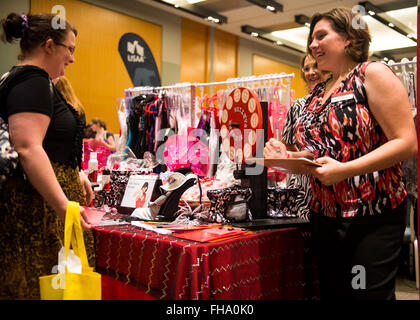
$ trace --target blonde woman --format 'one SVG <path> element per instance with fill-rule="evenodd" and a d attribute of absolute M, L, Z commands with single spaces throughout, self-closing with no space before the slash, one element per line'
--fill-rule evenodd
<path fill-rule="evenodd" d="M 85 110 L 82 104 L 76 95 L 74 90 L 69 80 L 64 76 L 62 76 L 54 80 L 53 82 L 55 82 L 55 86 L 59 91 L 62 95 L 65 100 L 76 110 L 81 118 L 85 128 L 86 124 Z"/>

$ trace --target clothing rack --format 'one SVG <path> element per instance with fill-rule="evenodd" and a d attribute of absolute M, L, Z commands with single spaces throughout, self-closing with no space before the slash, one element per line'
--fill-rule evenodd
<path fill-rule="evenodd" d="M 391 67 L 396 68 L 404 66 L 411 66 L 416 67 L 417 65 L 417 59 L 415 56 L 411 62 L 408 58 L 404 58 L 399 62 L 395 62 L 392 60 L 388 61 L 387 65 Z"/>
<path fill-rule="evenodd" d="M 392 68 L 395 73 L 399 77 L 408 93 L 411 109 L 412 109 L 413 117 L 417 115 L 417 93 L 416 95 L 417 89 L 417 57 L 414 57 L 411 62 L 408 58 L 404 58 L 399 62 L 389 61 L 387 65 Z"/>
<path fill-rule="evenodd" d="M 189 90 L 191 97 L 191 107 L 190 111 L 191 119 L 191 125 L 194 126 L 195 122 L 195 109 L 196 89 L 199 88 L 216 86 L 221 85 L 233 85 L 249 83 L 256 83 L 264 81 L 279 80 L 286 79 L 288 94 L 290 91 L 290 85 L 291 81 L 294 76 L 294 73 L 289 74 L 283 73 L 277 74 L 269 74 L 257 76 L 251 76 L 236 78 L 230 78 L 225 81 L 202 83 L 193 83 L 185 82 L 172 85 L 156 87 L 146 86 L 141 86 L 130 88 L 124 90 L 124 94 L 126 98 L 132 97 L 132 96 L 145 93 L 156 93 L 156 91 L 173 90 Z M 288 107 L 290 107 L 291 103 L 289 93 Z"/>
<path fill-rule="evenodd" d="M 257 76 L 250 76 L 238 78 L 231 78 L 225 81 L 216 82 L 202 83 L 196 83 L 194 84 L 198 87 L 202 87 L 209 86 L 221 85 L 238 84 L 248 82 L 256 82 L 270 80 L 284 79 L 288 79 L 290 80 L 294 77 L 294 73 L 290 74 L 281 73 L 279 74 L 272 74 Z"/>
<path fill-rule="evenodd" d="M 419 289 L 419 275 L 418 244 L 418 240 L 415 233 L 414 217 L 417 213 L 417 196 L 418 192 L 417 181 L 417 158 L 412 158 L 403 162 L 403 170 L 406 181 L 406 187 L 408 194 L 412 196 L 407 198 L 407 208 L 409 219 L 408 228 L 409 226 L 410 246 L 410 254 L 414 254 L 414 270 L 416 285 Z M 414 57 L 411 62 L 408 58 L 404 58 L 399 62 L 395 62 L 391 61 L 387 64 L 397 72 L 400 66 L 403 74 L 409 73 L 411 75 L 411 79 L 414 84 L 414 94 L 411 95 L 411 101 L 409 91 L 409 98 L 412 107 L 413 117 L 417 116 L 417 82 L 416 84 L 417 76 L 417 57 Z M 405 67 L 409 67 L 408 71 Z M 414 106 L 412 103 L 414 100 Z"/>
<path fill-rule="evenodd" d="M 278 80 L 285 79 L 287 82 L 287 88 L 290 93 L 290 85 L 291 81 L 294 76 L 294 73 L 290 74 L 281 73 L 279 74 L 270 74 L 258 76 L 252 76 L 237 78 L 231 78 L 225 81 L 214 82 L 204 83 L 195 83 L 196 86 L 200 88 L 211 86 L 226 85 L 230 85 L 250 83 L 255 83 L 263 81 Z M 289 96 L 288 106 L 289 108 L 291 104 Z"/>
<path fill-rule="evenodd" d="M 185 83 L 180 83 L 172 85 L 155 87 L 147 86 L 141 86 L 130 88 L 124 90 L 125 97 L 133 97 L 131 96 L 147 93 L 156 93 L 159 91 L 172 91 L 185 90 L 190 91 L 191 99 L 191 105 L 193 105 L 193 102 L 195 98 L 196 91 L 196 87 L 195 85 L 188 82 L 183 82 Z M 194 116 L 192 112 L 191 113 L 191 124 L 195 123 L 194 122 Z"/>
<path fill-rule="evenodd" d="M 179 89 L 181 90 L 186 89 L 191 89 L 195 86 L 194 85 L 188 82 L 184 82 L 186 83 L 180 83 L 172 85 L 156 87 L 146 86 L 141 86 L 130 88 L 124 90 L 125 95 L 132 96 L 133 94 L 150 93 L 158 91 L 168 90 Z"/>

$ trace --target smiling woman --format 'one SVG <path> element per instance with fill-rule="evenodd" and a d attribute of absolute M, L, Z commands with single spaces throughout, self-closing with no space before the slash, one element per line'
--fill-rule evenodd
<path fill-rule="evenodd" d="M 310 150 L 321 167 L 313 167 L 310 179 L 313 198 L 311 203 L 313 234 L 320 277 L 321 299 L 395 299 L 395 277 L 398 267 L 398 259 L 405 227 L 405 204 L 406 192 L 403 181 L 401 162 L 417 154 L 417 139 L 407 94 L 402 84 L 395 74 L 385 65 L 367 61 L 370 39 L 368 28 L 353 28 L 353 21 L 360 18 L 351 9 L 336 8 L 328 12 L 312 16 L 307 51 L 314 56 L 319 69 L 331 72 L 331 77 L 313 88 L 293 128 L 298 148 Z M 354 266 L 363 266 L 365 278 L 363 290 L 352 286 Z M 275 157 L 276 148 L 280 149 L 280 142 L 266 146 L 264 153 Z"/>
<path fill-rule="evenodd" d="M 371 38 L 368 26 L 366 23 L 362 24 L 356 26 L 354 22 L 358 19 L 358 16 L 350 10 L 337 10 L 335 11 L 331 11 L 328 15 L 316 14 L 312 17 L 310 30 L 308 40 L 308 47 L 314 57 L 323 56 L 325 53 L 316 46 L 325 36 L 330 36 L 339 43 L 342 35 L 344 42 L 344 53 L 354 61 L 360 63 L 368 60 Z M 328 32 L 328 27 L 332 28 L 334 33 Z M 317 24 L 317 29 L 314 33 L 314 29 Z M 335 34 L 339 37 L 334 38 Z M 329 23 L 329 26 L 324 25 Z M 354 24 L 356 28 L 353 27 Z"/>
<path fill-rule="evenodd" d="M 404 207 L 406 192 L 402 179 L 401 161 L 414 156 L 417 150 L 416 134 L 410 112 L 408 98 L 402 84 L 389 68 L 382 64 L 367 62 L 371 38 L 366 23 L 364 28 L 354 28 L 353 21 L 358 17 L 349 9 L 338 8 L 323 14 L 316 14 L 312 17 L 307 49 L 315 58 L 320 69 L 330 71 L 332 76 L 328 81 L 317 86 L 309 98 L 305 108 L 307 113 L 299 120 L 298 128 L 316 128 L 320 131 L 317 137 L 299 132 L 302 143 L 313 151 L 322 167 L 315 169 L 311 183 L 314 197 L 313 208 L 318 214 L 313 218 L 315 244 L 318 250 L 322 298 L 335 299 L 342 297 L 354 299 L 395 299 L 395 276 L 398 266 L 398 258 L 405 226 L 405 212 Z M 364 291 L 351 287 L 353 266 L 363 266 L 366 273 Z"/>
<path fill-rule="evenodd" d="M 74 62 L 73 53 L 75 48 L 77 31 L 70 23 L 66 22 L 65 29 L 54 29 L 52 25 L 53 14 L 21 15 L 11 13 L 1 21 L 3 41 L 10 42 L 20 39 L 20 64 L 12 68 L 0 89 L 0 115 L 9 125 L 10 138 L 15 149 L 18 153 L 22 171 L 9 178 L 0 191 L 0 283 L 0 299 L 39 299 L 39 288 L 38 277 L 51 273 L 53 266 L 57 264 L 58 253 L 63 242 L 63 227 L 68 201 L 75 201 L 85 206 L 90 195 L 89 190 L 83 190 L 82 186 L 90 186 L 85 175 L 79 173 L 82 155 L 82 123 L 76 110 L 67 103 L 52 84 L 51 80 L 63 75 L 67 66 Z M 94 263 L 92 234 L 87 230 L 84 235 L 90 263 Z M 86 229 L 90 228 L 86 221 L 84 210 L 81 206 L 81 224 Z"/>

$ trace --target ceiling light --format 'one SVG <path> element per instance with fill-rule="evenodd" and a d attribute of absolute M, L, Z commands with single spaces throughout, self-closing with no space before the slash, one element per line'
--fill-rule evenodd
<path fill-rule="evenodd" d="M 303 25 L 309 28 L 310 26 L 310 18 L 308 16 L 301 14 L 297 15 L 295 15 L 295 22 L 299 24 Z"/>
<path fill-rule="evenodd" d="M 259 6 L 269 11 L 274 13 L 279 12 L 283 12 L 283 5 L 273 0 L 245 0 L 251 3 Z"/>
<path fill-rule="evenodd" d="M 296 47 L 293 42 L 288 41 L 285 39 L 287 41 L 281 41 L 284 39 L 280 39 L 275 36 L 272 32 L 266 30 L 253 27 L 249 25 L 245 25 L 241 26 L 241 31 L 251 36 L 252 37 L 260 39 L 268 42 L 271 44 L 283 47 L 296 52 L 297 53 L 301 54 L 301 53 L 306 51 L 306 47 Z"/>
<path fill-rule="evenodd" d="M 376 19 L 376 20 L 401 34 L 406 37 L 412 40 L 416 41 L 416 38 L 409 37 L 409 33 L 410 35 L 412 33 L 405 30 L 409 27 L 402 25 L 404 24 L 400 23 L 394 19 L 386 12 L 375 6 L 371 3 L 368 1 L 364 1 L 366 2 L 359 2 L 359 5 L 362 5 L 366 10 L 372 18 Z M 372 16 L 371 11 L 375 13 Z"/>
<path fill-rule="evenodd" d="M 208 16 L 207 19 L 208 20 L 215 23 L 219 23 L 219 19 L 215 18 L 211 16 Z"/>
<path fill-rule="evenodd" d="M 299 28 L 294 28 L 290 29 L 282 30 L 271 32 L 271 34 L 275 39 L 284 43 L 288 43 L 296 49 L 302 52 L 306 52 L 307 41 L 309 33 L 309 29 L 305 27 L 297 27 Z"/>
<path fill-rule="evenodd" d="M 401 48 L 416 47 L 416 42 L 409 38 L 396 31 L 394 28 L 390 28 L 387 24 L 383 24 L 373 17 L 367 15 L 363 17 L 365 22 L 368 26 L 371 34 L 374 35 L 370 44 L 370 52 L 378 52 L 392 50 Z"/>
<path fill-rule="evenodd" d="M 223 24 L 228 22 L 227 16 L 224 16 L 200 6 L 192 3 L 202 2 L 201 1 L 193 0 L 184 1 L 176 0 L 153 0 L 153 1 L 170 6 L 188 13 L 218 24 Z"/>
<path fill-rule="evenodd" d="M 186 0 L 188 3 L 193 4 L 194 4 L 205 1 L 206 0 Z"/>

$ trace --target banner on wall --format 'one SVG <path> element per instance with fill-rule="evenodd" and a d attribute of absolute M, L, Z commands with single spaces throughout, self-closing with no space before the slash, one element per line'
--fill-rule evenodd
<path fill-rule="evenodd" d="M 161 86 L 161 82 L 157 66 L 151 50 L 145 41 L 138 35 L 134 33 L 125 33 L 120 39 L 118 47 L 119 52 L 129 75 L 134 86 Z"/>

